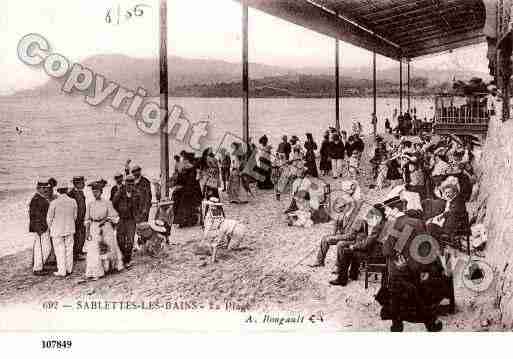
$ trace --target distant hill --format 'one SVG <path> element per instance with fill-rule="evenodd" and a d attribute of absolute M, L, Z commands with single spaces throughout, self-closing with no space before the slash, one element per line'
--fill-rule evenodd
<path fill-rule="evenodd" d="M 437 85 L 447 81 L 452 81 L 453 77 L 457 80 L 469 80 L 473 77 L 477 77 L 486 81 L 491 79 L 489 74 L 482 72 L 454 66 L 449 66 L 424 68 L 416 66 L 414 62 L 410 69 L 410 77 L 422 77 L 427 78 L 432 85 Z M 357 79 L 363 79 L 372 80 L 372 69 L 369 67 L 360 67 L 346 68 L 342 67 L 340 70 L 341 76 L 343 75 Z M 379 70 L 376 75 L 378 80 L 383 80 L 388 81 L 399 82 L 399 65 Z M 326 75 L 333 76 L 334 72 L 334 67 L 305 67 L 297 70 L 297 71 L 304 74 L 319 75 Z M 403 65 L 404 74 L 403 81 L 406 84 L 406 66 Z"/>
<path fill-rule="evenodd" d="M 168 61 L 170 95 L 197 96 L 212 96 L 226 94 L 240 95 L 240 91 L 235 91 L 236 86 L 240 87 L 242 67 L 240 63 L 232 63 L 218 60 L 190 59 L 171 56 Z M 326 96 L 334 90 L 329 88 L 333 82 L 334 68 L 312 68 L 290 69 L 262 64 L 250 63 L 250 75 L 254 93 L 258 96 L 292 96 L 300 94 L 304 96 Z M 105 76 L 108 80 L 117 82 L 127 88 L 134 90 L 142 86 L 152 95 L 158 95 L 158 74 L 159 68 L 158 59 L 133 58 L 123 55 L 97 55 L 85 59 L 81 64 Z M 475 76 L 485 79 L 487 75 L 469 70 L 456 69 L 436 70 L 415 67 L 412 77 L 425 77 L 431 85 L 436 85 L 454 78 L 467 80 Z M 370 86 L 371 74 L 370 68 L 342 68 L 342 83 L 344 88 L 358 87 L 363 91 Z M 36 88 L 19 92 L 12 96 L 50 96 L 60 93 L 61 82 L 49 79 L 47 83 Z M 378 86 L 388 86 L 387 82 L 398 83 L 398 68 L 389 68 L 377 72 Z M 264 79 L 264 83 L 257 82 Z"/>

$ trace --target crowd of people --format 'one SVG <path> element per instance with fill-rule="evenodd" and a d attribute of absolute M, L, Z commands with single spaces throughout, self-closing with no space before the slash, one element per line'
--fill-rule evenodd
<path fill-rule="evenodd" d="M 437 307 L 442 298 L 447 298 L 449 275 L 444 257 L 437 254 L 436 259 L 427 265 L 416 260 L 410 250 L 411 243 L 417 235 L 427 234 L 437 242 L 437 248 L 448 250 L 462 247 L 459 240 L 470 235 L 470 222 L 466 204 L 470 201 L 475 181 L 473 166 L 473 138 L 461 138 L 453 135 L 443 136 L 436 142 L 428 135 L 422 134 L 417 137 L 402 137 L 398 143 L 384 141 L 383 136 L 376 136 L 374 156 L 371 160 L 376 188 L 383 190 L 389 185 L 389 194 L 384 202 L 374 204 L 363 219 L 355 219 L 364 200 L 357 184 L 348 181 L 342 198 L 338 198 L 336 210 L 339 214 L 334 223 L 333 232 L 322 238 L 317 256 L 311 267 L 321 267 L 325 265 L 325 259 L 330 246 L 336 246 L 336 278 L 330 281 L 331 285 L 346 286 L 349 280 L 358 279 L 361 262 L 369 258 L 386 258 L 387 267 L 379 297 L 383 307 L 382 316 L 392 320 L 391 331 L 403 331 L 403 319 L 423 322 L 429 331 L 440 331 L 443 325 L 437 319 Z M 410 232 L 405 246 L 397 250 L 396 242 L 407 227 Z M 393 232 L 383 230 L 388 222 Z"/>
<path fill-rule="evenodd" d="M 426 116 L 423 120 L 419 117 L 417 117 L 416 109 L 415 108 L 411 110 L 397 116 L 397 124 L 394 128 L 388 118 L 386 118 L 384 123 L 385 131 L 390 134 L 394 133 L 403 136 L 416 136 L 422 133 L 426 132 L 430 133 L 432 130 L 433 120 L 432 118 L 429 122 Z M 376 121 L 373 117 L 373 122 Z"/>
<path fill-rule="evenodd" d="M 108 182 L 102 179 L 88 183 L 94 199 L 86 204 L 86 197 L 84 193 L 86 182 L 84 176 L 75 176 L 72 180 L 72 186 L 68 186 L 69 181 L 64 180 L 58 183 L 53 177 L 47 181 L 41 180 L 37 182 L 36 191 L 29 204 L 29 231 L 33 236 L 33 274 L 38 275 L 46 275 L 45 267 L 52 264 L 50 258 L 53 252 L 57 269 L 53 274 L 59 277 L 66 277 L 73 273 L 74 264 L 78 261 L 86 260 L 85 277 L 95 280 L 112 271 L 120 271 L 131 266 L 136 229 L 148 224 L 152 198 L 151 185 L 149 180 L 141 174 L 141 166 L 136 166 L 130 169 L 128 161 L 124 172 L 114 175 L 115 185 L 111 188 L 109 200 L 103 197 L 103 192 Z M 153 228 L 161 234 L 169 230 L 160 222 L 152 223 Z"/>
<path fill-rule="evenodd" d="M 361 262 L 370 257 L 378 256 L 386 258 L 387 270 L 381 293 L 383 309 L 392 321 L 392 331 L 402 331 L 404 320 L 408 320 L 404 308 L 412 305 L 417 306 L 417 318 L 431 331 L 442 330 L 433 306 L 444 295 L 439 293 L 445 272 L 441 257 L 428 265 L 416 263 L 408 249 L 398 251 L 395 237 L 384 235 L 387 222 L 399 234 L 409 225 L 411 231 L 409 241 L 417 234 L 428 233 L 438 242 L 441 248 L 453 247 L 456 236 L 470 234 L 470 224 L 466 204 L 471 198 L 474 180 L 473 161 L 473 142 L 456 136 L 444 136 L 438 141 L 421 132 L 418 136 L 396 137 L 388 141 L 378 134 L 374 138 L 374 155 L 370 160 L 374 185 L 379 191 L 389 186 L 389 194 L 383 203 L 374 203 L 364 218 L 358 215 L 365 198 L 360 184 L 362 155 L 366 145 L 361 136 L 361 125 L 354 124 L 351 135 L 331 127 L 324 134 L 319 147 L 310 132 L 306 133 L 302 144 L 298 136 L 283 136 L 275 151 L 266 135 L 259 138 L 258 144 L 233 142 L 229 149 L 221 148 L 217 154 L 209 147 L 199 156 L 183 150 L 175 159 L 174 172 L 169 181 L 172 216 L 170 223 L 150 221 L 149 214 L 152 203 L 152 193 L 149 180 L 142 176 L 140 166 L 130 168 L 128 161 L 124 172 L 117 174 L 108 200 L 101 197 L 107 181 L 100 180 L 89 183 L 94 199 L 86 205 L 84 192 L 85 182 L 84 177 L 73 177 L 73 188 L 52 179 L 39 182 L 29 208 L 30 230 L 34 236 L 33 274 L 42 275 L 45 264 L 53 248 L 57 264 L 56 277 L 72 274 L 74 262 L 86 259 L 86 278 L 98 279 L 110 271 L 120 271 L 130 266 L 136 233 L 149 226 L 157 232 L 169 235 L 171 226 L 175 224 L 180 228 L 199 225 L 205 218 L 203 203 L 220 205 L 225 199 L 236 205 L 248 203 L 255 195 L 255 189 L 273 191 L 276 201 L 281 201 L 281 194 L 289 194 L 291 200 L 285 211 L 286 223 L 290 226 L 308 227 L 335 219 L 333 232 L 322 237 L 316 259 L 310 267 L 323 267 L 330 246 L 336 246 L 336 278 L 330 281 L 330 285 L 343 286 L 358 278 Z M 331 207 L 331 190 L 328 182 L 339 186 L 341 195 Z M 412 134 L 407 125 L 403 133 Z M 158 201 L 160 191 L 154 190 Z"/>

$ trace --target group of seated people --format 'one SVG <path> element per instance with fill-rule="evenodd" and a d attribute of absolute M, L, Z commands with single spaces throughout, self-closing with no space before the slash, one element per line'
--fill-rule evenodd
<path fill-rule="evenodd" d="M 377 189 L 382 189 L 388 183 L 404 183 L 409 191 L 417 192 L 422 200 L 435 196 L 434 191 L 447 176 L 451 175 L 458 179 L 463 198 L 468 201 L 472 192 L 472 186 L 471 182 L 473 175 L 472 161 L 473 157 L 471 141 L 466 144 L 459 138 L 448 136 L 433 144 L 429 136 L 421 136 L 421 141 L 415 144 L 403 138 L 398 146 L 387 143 L 379 135 L 376 139 L 376 147 L 374 156 L 371 160 Z"/>
<path fill-rule="evenodd" d="M 328 210 L 325 205 L 327 193 L 327 184 L 317 177 L 313 176 L 309 168 L 304 166 L 304 162 L 297 165 L 297 174 L 291 185 L 291 190 L 292 198 L 289 208 L 284 212 L 287 216 L 287 222 L 289 226 L 295 226 L 308 228 L 315 224 L 328 222 L 331 219 Z"/>
<path fill-rule="evenodd" d="M 412 321 L 407 308 L 415 306 L 414 321 L 423 322 L 429 331 L 441 331 L 441 324 L 436 318 L 436 307 L 446 295 L 448 273 L 444 271 L 444 257 L 438 252 L 430 264 L 418 260 L 411 250 L 412 243 L 419 244 L 413 240 L 420 235 L 428 235 L 436 244 L 427 248 L 442 248 L 444 251 L 454 245 L 454 236 L 469 227 L 468 216 L 457 177 L 449 176 L 437 188 L 440 198 L 421 200 L 419 193 L 407 191 L 404 185 L 394 188 L 389 194 L 384 202 L 372 205 L 363 219 L 356 219 L 363 202 L 356 185 L 349 185 L 343 196 L 337 199 L 335 210 L 339 215 L 335 222 L 333 233 L 322 238 L 316 260 L 310 267 L 321 267 L 325 265 L 325 260 L 330 246 L 336 246 L 336 278 L 330 281 L 331 285 L 346 286 L 349 280 L 357 280 L 361 262 L 370 257 L 382 257 L 386 259 L 387 269 L 382 291 L 387 291 L 388 297 L 383 302 L 382 316 L 393 320 L 392 331 L 403 331 L 403 320 Z M 425 256 L 426 249 L 420 246 L 418 251 L 420 257 Z M 398 247 L 397 242 L 404 244 Z"/>

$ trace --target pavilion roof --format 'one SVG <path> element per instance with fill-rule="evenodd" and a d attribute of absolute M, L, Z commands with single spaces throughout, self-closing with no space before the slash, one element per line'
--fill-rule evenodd
<path fill-rule="evenodd" d="M 394 59 L 407 58 L 411 59 L 422 56 L 441 52 L 486 41 L 482 30 L 485 23 L 485 9 L 482 0 L 246 0 L 249 6 L 298 25 L 352 44 Z"/>

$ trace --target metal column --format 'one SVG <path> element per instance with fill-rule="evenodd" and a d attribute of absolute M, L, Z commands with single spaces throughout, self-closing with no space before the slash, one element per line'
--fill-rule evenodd
<path fill-rule="evenodd" d="M 375 135 L 377 132 L 377 125 L 374 121 L 375 118 L 377 118 L 377 105 L 376 98 L 377 94 L 376 79 L 376 52 L 373 52 L 373 134 Z"/>
<path fill-rule="evenodd" d="M 400 103 L 399 114 L 402 115 L 403 113 L 403 91 L 403 82 L 402 78 L 403 74 L 402 65 L 402 57 L 399 61 L 400 69 L 400 80 L 399 97 Z"/>
<path fill-rule="evenodd" d="M 339 40 L 335 38 L 335 101 L 336 121 L 335 126 L 338 132 L 340 129 L 340 94 L 339 61 Z"/>
<path fill-rule="evenodd" d="M 410 112 L 410 59 L 408 59 L 407 64 L 407 107 L 409 114 Z"/>
<path fill-rule="evenodd" d="M 243 98 L 243 112 L 242 135 L 244 143 L 248 146 L 249 138 L 249 74 L 248 51 L 248 9 L 247 0 L 241 0 L 242 10 L 242 76 Z"/>
<path fill-rule="evenodd" d="M 167 41 L 167 0 L 160 0 L 160 30 L 159 34 L 160 39 L 159 56 L 160 84 L 160 107 L 162 111 L 165 111 L 166 115 L 164 122 L 161 126 L 160 131 L 160 150 L 161 198 L 167 199 L 169 195 L 168 178 L 169 180 L 169 148 L 168 125 L 168 86 Z"/>

